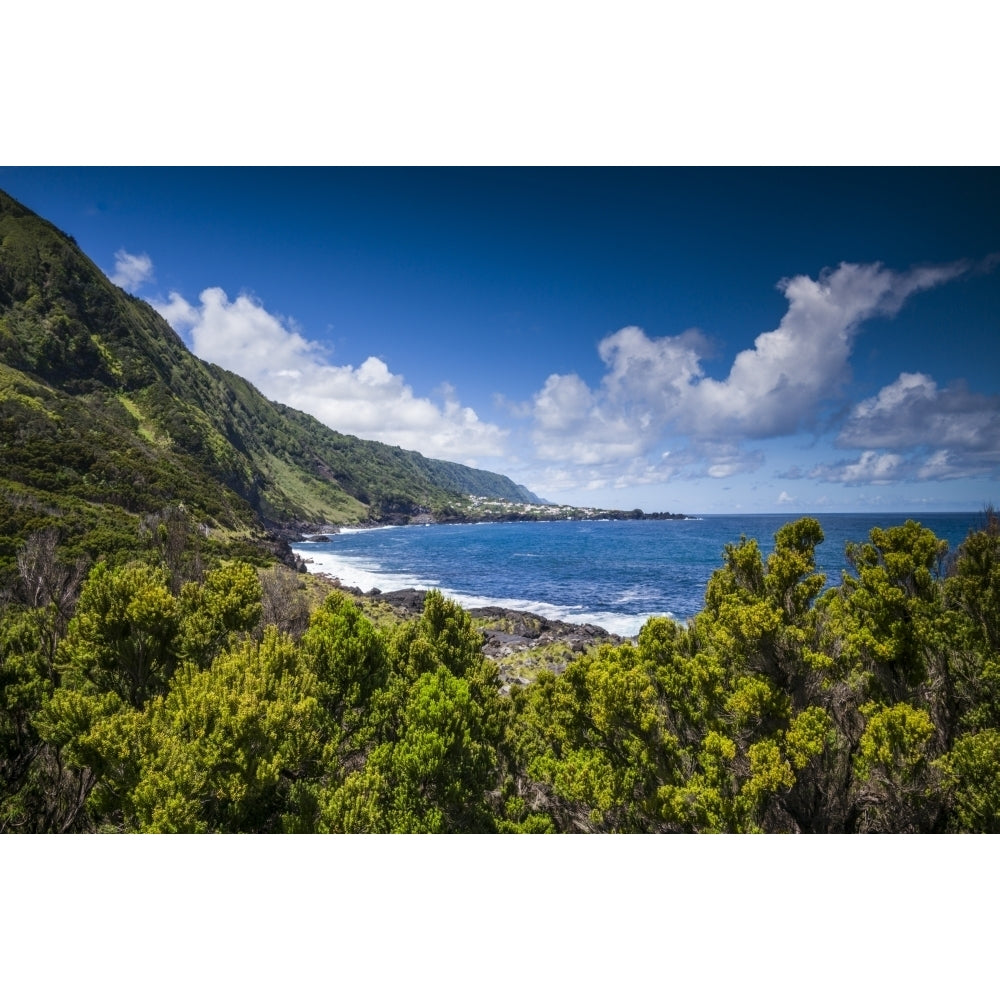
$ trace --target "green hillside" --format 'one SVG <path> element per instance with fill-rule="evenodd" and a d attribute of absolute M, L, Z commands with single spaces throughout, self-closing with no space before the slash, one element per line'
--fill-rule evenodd
<path fill-rule="evenodd" d="M 506 477 L 335 432 L 308 415 L 267 400 L 247 380 L 197 359 L 153 308 L 115 286 L 69 237 L 0 191 L 0 569 L 9 564 L 23 538 L 56 519 L 75 546 L 95 557 L 126 534 L 134 537 L 139 517 L 179 504 L 208 529 L 255 534 L 310 525 L 407 519 L 413 513 L 446 509 L 469 493 L 524 502 L 538 499 Z"/>

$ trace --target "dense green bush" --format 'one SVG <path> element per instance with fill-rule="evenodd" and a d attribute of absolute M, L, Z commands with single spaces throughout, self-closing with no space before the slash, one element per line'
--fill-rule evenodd
<path fill-rule="evenodd" d="M 506 697 L 469 615 L 432 591 L 419 618 L 379 627 L 345 593 L 333 592 L 294 636 L 265 623 L 262 576 L 247 563 L 228 561 L 205 570 L 182 554 L 195 535 L 171 535 L 170 518 L 150 523 L 146 562 L 97 563 L 72 601 L 81 573 L 46 534 L 17 556 L 22 590 L 9 593 L 0 620 L 0 824 L 6 830 L 438 832 L 923 832 L 1000 831 L 1000 651 L 997 646 L 1000 521 L 991 514 L 948 562 L 943 543 L 915 522 L 880 530 L 849 550 L 853 571 L 825 593 L 812 556 L 823 531 L 808 517 L 783 527 L 767 560 L 752 539 L 729 545 L 707 588 L 705 606 L 685 627 L 665 618 L 650 619 L 634 644 L 600 646 Z"/>

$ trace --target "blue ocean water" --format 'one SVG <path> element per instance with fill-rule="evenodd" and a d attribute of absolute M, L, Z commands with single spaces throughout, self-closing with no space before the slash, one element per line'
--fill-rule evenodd
<path fill-rule="evenodd" d="M 703 608 L 704 590 L 713 571 L 721 566 L 724 545 L 745 535 L 757 539 L 766 556 L 773 548 L 775 531 L 798 515 L 715 516 L 679 521 L 573 521 L 413 526 L 370 529 L 346 529 L 324 541 L 301 542 L 294 547 L 314 571 L 332 574 L 346 586 L 387 591 L 409 587 L 437 589 L 467 608 L 494 604 L 572 622 L 592 622 L 620 635 L 635 635 L 651 615 L 669 615 L 682 622 Z M 848 541 L 864 542 L 873 526 L 887 527 L 913 518 L 956 547 L 983 518 L 978 512 L 921 514 L 817 514 L 826 538 L 816 551 L 818 569 L 827 574 L 827 585 L 838 584 L 847 565 L 843 554 Z"/>

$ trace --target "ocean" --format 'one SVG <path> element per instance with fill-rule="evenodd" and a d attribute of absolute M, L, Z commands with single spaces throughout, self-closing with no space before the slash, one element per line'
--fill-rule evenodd
<path fill-rule="evenodd" d="M 651 615 L 666 615 L 684 622 L 703 607 L 705 587 L 712 572 L 722 565 L 723 546 L 744 536 L 756 538 L 766 556 L 773 549 L 775 532 L 784 524 L 803 515 L 741 515 L 670 521 L 571 521 L 412 526 L 368 529 L 345 529 L 323 541 L 304 541 L 292 546 L 314 572 L 325 572 L 360 590 L 436 589 L 466 608 L 496 605 L 575 623 L 592 623 L 622 636 L 634 636 Z M 847 565 L 844 554 L 847 541 L 865 542 L 872 526 L 888 527 L 912 518 L 935 532 L 953 550 L 982 520 L 981 512 L 918 514 L 818 514 L 826 539 L 816 550 L 817 568 L 827 575 L 827 586 L 838 584 Z"/>

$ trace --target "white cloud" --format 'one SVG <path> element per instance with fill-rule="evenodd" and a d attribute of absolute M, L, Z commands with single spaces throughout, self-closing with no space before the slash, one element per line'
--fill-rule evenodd
<path fill-rule="evenodd" d="M 725 380 L 706 378 L 691 385 L 682 422 L 691 433 L 703 437 L 736 435 L 751 438 L 766 438 L 791 434 L 813 424 L 821 405 L 835 396 L 850 376 L 847 364 L 860 323 L 876 315 L 893 316 L 911 294 L 956 277 L 970 266 L 965 264 L 931 268 L 920 268 L 899 275 L 878 264 L 864 265 L 843 263 L 834 270 L 822 273 L 817 281 L 802 274 L 779 284 L 790 304 L 777 329 L 757 336 L 753 348 L 739 352 Z"/>
<path fill-rule="evenodd" d="M 158 300 L 150 302 L 153 306 L 167 321 L 178 332 L 190 329 L 199 321 L 200 312 L 176 292 L 171 292 L 167 301 Z"/>
<path fill-rule="evenodd" d="M 956 467 L 953 457 L 947 449 L 938 449 L 918 469 L 916 475 L 918 479 L 927 480 L 938 480 L 956 478 L 960 478 L 964 475 L 961 470 Z"/>
<path fill-rule="evenodd" d="M 600 357 L 609 370 L 602 382 L 602 390 L 610 406 L 622 412 L 633 426 L 646 431 L 673 417 L 685 398 L 692 383 L 703 375 L 699 360 L 707 353 L 707 341 L 698 331 L 690 330 L 677 337 L 651 339 L 638 327 L 630 326 L 607 337 L 598 345 Z"/>
<path fill-rule="evenodd" d="M 597 397 L 577 374 L 549 376 L 533 402 L 534 429 L 533 436 L 537 455 L 546 460 L 569 461 L 573 464 L 587 466 L 614 464 L 636 457 L 642 450 L 642 442 L 624 415 L 601 405 Z"/>
<path fill-rule="evenodd" d="M 480 420 L 474 410 L 460 404 L 451 385 L 442 385 L 443 406 L 416 396 L 401 375 L 392 373 L 382 359 L 371 356 L 358 366 L 330 364 L 321 345 L 306 339 L 296 330 L 294 320 L 272 314 L 246 294 L 231 302 L 221 287 L 204 290 L 196 307 L 174 292 L 167 301 L 152 303 L 177 331 L 186 335 L 197 356 L 244 376 L 267 396 L 309 413 L 339 431 L 416 450 L 428 456 L 475 464 L 483 458 L 503 454 L 506 431 Z"/>
<path fill-rule="evenodd" d="M 323 346 L 306 338 L 292 319 L 272 314 L 247 294 L 230 301 L 221 288 L 207 288 L 193 305 L 176 292 L 154 305 L 203 358 L 242 374 L 269 396 L 310 413 L 336 429 L 469 464 L 484 464 L 498 456 L 519 464 L 518 478 L 544 494 L 580 489 L 611 490 L 708 479 L 718 481 L 761 469 L 766 456 L 751 443 L 820 427 L 851 378 L 850 358 L 862 324 L 874 316 L 893 316 L 913 294 L 968 273 L 973 265 L 963 262 L 899 273 L 877 264 L 842 264 L 814 278 L 800 274 L 779 284 L 788 306 L 776 328 L 757 335 L 750 347 L 736 354 L 724 378 L 708 377 L 702 365 L 711 350 L 707 338 L 696 329 L 658 339 L 631 325 L 607 336 L 597 345 L 604 376 L 592 385 L 575 373 L 552 373 L 530 401 L 520 404 L 496 397 L 515 419 L 528 420 L 533 448 L 506 450 L 508 431 L 482 421 L 474 410 L 461 404 L 453 387 L 444 383 L 432 399 L 417 397 L 402 375 L 392 372 L 384 360 L 371 356 L 358 365 L 333 365 Z M 851 485 L 946 479 L 978 474 L 995 476 L 1000 468 L 1000 397 L 977 396 L 960 383 L 941 390 L 926 374 L 904 373 L 874 396 L 853 407 L 835 443 L 861 452 L 855 457 L 786 475 Z M 133 281 L 153 271 L 133 269 Z M 796 502 L 783 491 L 778 504 Z"/>
<path fill-rule="evenodd" d="M 726 447 L 718 444 L 715 448 L 715 454 L 710 453 L 704 467 L 704 474 L 711 478 L 718 479 L 755 471 L 763 465 L 765 461 L 763 451 L 744 452 L 736 446 Z"/>
<path fill-rule="evenodd" d="M 704 459 L 698 474 L 720 479 L 757 468 L 764 461 L 761 453 L 742 454 L 739 442 L 791 435 L 815 425 L 824 408 L 837 398 L 850 378 L 849 359 L 860 324 L 873 316 L 893 316 L 913 293 L 953 279 L 973 266 L 964 262 L 937 267 L 922 267 L 900 274 L 877 264 L 843 263 L 814 279 L 803 274 L 779 283 L 789 305 L 777 329 L 757 335 L 753 346 L 737 354 L 724 380 L 705 376 L 701 363 L 708 351 L 706 339 L 694 329 L 675 337 L 651 338 L 639 327 L 625 327 L 601 341 L 598 350 L 607 372 L 594 389 L 576 375 L 551 374 L 533 400 L 533 439 L 540 458 L 560 458 L 591 469 L 641 458 L 670 438 L 687 437 L 692 452 Z"/>
<path fill-rule="evenodd" d="M 891 448 L 898 450 L 923 450 L 933 448 L 935 454 L 924 464 L 921 478 L 953 478 L 957 475 L 970 475 L 994 472 L 1000 467 L 1000 396 L 988 396 L 971 392 L 965 383 L 957 382 L 941 390 L 930 377 L 920 373 L 902 373 L 893 383 L 881 389 L 877 395 L 858 404 L 853 410 L 837 438 L 840 447 Z"/>
<path fill-rule="evenodd" d="M 545 432 L 575 430 L 582 426 L 591 414 L 594 401 L 591 391 L 577 375 L 560 375 L 554 374 L 547 378 L 545 385 L 535 398 L 534 414 L 538 427 Z"/>
<path fill-rule="evenodd" d="M 881 483 L 905 480 L 944 480 L 982 476 L 996 479 L 1000 472 L 1000 396 L 988 396 L 971 392 L 963 381 L 941 388 L 926 374 L 903 372 L 896 380 L 854 407 L 835 441 L 840 448 L 863 448 L 860 459 L 816 467 L 810 474 L 815 478 L 854 484 Z"/>
<path fill-rule="evenodd" d="M 838 463 L 817 466 L 809 475 L 823 482 L 837 482 L 847 485 L 887 484 L 907 478 L 912 474 L 912 469 L 908 467 L 901 455 L 894 453 L 880 453 L 874 450 L 867 450 L 855 461 L 846 460 Z"/>
<path fill-rule="evenodd" d="M 535 423 L 533 438 L 540 458 L 569 460 L 580 465 L 614 465 L 643 456 L 661 436 L 666 422 L 672 418 L 690 379 L 701 374 L 698 354 L 707 350 L 707 341 L 695 330 L 676 337 L 652 340 L 638 327 L 627 327 L 603 339 L 597 350 L 609 371 L 595 392 L 577 375 L 550 375 L 534 398 L 532 412 Z"/>
<path fill-rule="evenodd" d="M 129 292 L 134 292 L 144 284 L 152 280 L 154 270 L 152 261 L 148 254 L 144 253 L 136 255 L 131 254 L 120 248 L 115 254 L 115 271 L 107 276 L 115 284 Z"/>

